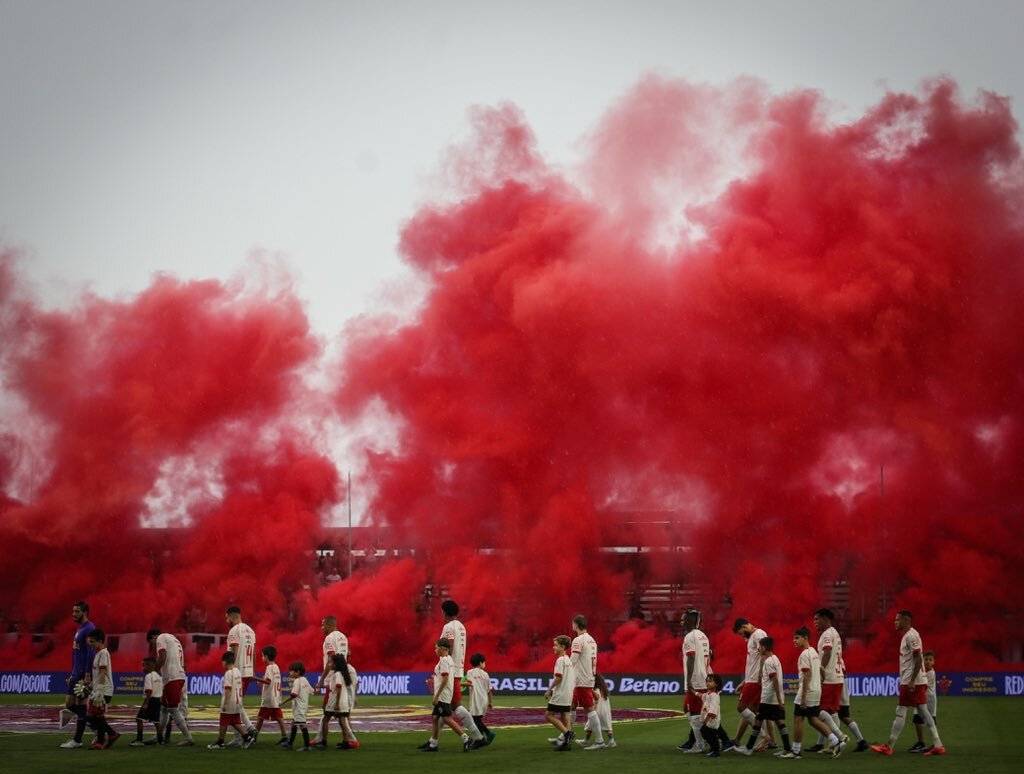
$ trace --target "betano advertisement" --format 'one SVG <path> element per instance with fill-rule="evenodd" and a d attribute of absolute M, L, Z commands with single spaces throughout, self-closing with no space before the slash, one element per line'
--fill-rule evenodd
<path fill-rule="evenodd" d="M 945 696 L 1024 696 L 1024 673 L 939 673 L 936 683 L 939 694 Z M 428 680 L 430 673 L 422 672 L 384 673 L 368 672 L 359 675 L 359 693 L 368 696 L 429 696 Z M 682 694 L 682 684 L 679 676 L 648 674 L 614 674 L 605 676 L 612 692 L 621 695 L 661 695 Z M 67 672 L 0 672 L 0 693 L 19 694 L 63 694 L 66 690 Z M 542 694 L 552 679 L 547 673 L 493 673 L 491 678 L 494 694 L 510 696 Z M 895 674 L 856 674 L 848 676 L 848 688 L 851 696 L 895 696 L 899 687 Z M 190 695 L 217 695 L 221 689 L 221 675 L 216 674 L 189 675 L 187 688 Z M 142 695 L 143 674 L 139 673 L 115 673 L 115 694 L 121 696 Z M 739 675 L 723 675 L 725 693 L 734 692 L 738 686 Z M 795 692 L 796 676 L 786 679 L 786 693 L 791 696 Z M 260 685 L 252 683 L 249 693 L 258 694 Z M 289 677 L 284 676 L 285 688 Z"/>

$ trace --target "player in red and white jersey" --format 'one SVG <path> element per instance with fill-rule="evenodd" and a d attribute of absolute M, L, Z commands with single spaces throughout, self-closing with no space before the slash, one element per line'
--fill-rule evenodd
<path fill-rule="evenodd" d="M 682 620 L 684 635 L 682 650 L 684 666 L 683 672 L 684 682 L 684 710 L 688 713 L 691 730 L 687 741 L 678 748 L 688 753 L 703 753 L 707 751 L 701 731 L 702 724 L 703 696 L 707 689 L 707 677 L 710 672 L 711 651 L 708 637 L 699 629 L 700 621 L 700 611 L 692 607 L 684 613 Z"/>
<path fill-rule="evenodd" d="M 799 651 L 798 662 L 798 685 L 794 705 L 794 726 L 793 757 L 800 757 L 803 737 L 803 720 L 806 718 L 812 726 L 829 739 L 833 757 L 837 757 L 845 748 L 845 742 L 840 741 L 838 727 L 827 712 L 821 706 L 822 694 L 821 663 L 818 653 L 810 644 L 810 631 L 805 627 L 800 627 L 794 632 L 793 641 L 794 647 Z"/>
<path fill-rule="evenodd" d="M 758 648 L 761 658 L 761 687 L 758 712 L 746 746 L 737 746 L 735 751 L 748 756 L 753 753 L 763 727 L 770 721 L 777 725 L 783 746 L 783 752 L 780 757 L 793 757 L 788 733 L 785 722 L 785 705 L 783 685 L 783 670 L 778 656 L 774 654 L 774 643 L 772 637 L 764 636 L 759 639 Z"/>
<path fill-rule="evenodd" d="M 322 647 L 323 655 L 323 667 L 322 672 L 314 687 L 314 692 L 320 692 L 326 685 L 327 676 L 333 671 L 332 657 L 337 653 L 349 658 L 349 643 L 347 638 L 337 627 L 337 620 L 335 616 L 329 615 L 322 618 L 321 631 L 325 635 Z M 318 736 L 314 743 L 316 745 L 320 744 L 320 740 L 326 732 L 327 716 L 322 716 Z M 325 707 L 330 694 L 326 693 L 323 696 L 323 703 Z"/>
<path fill-rule="evenodd" d="M 253 680 L 255 655 L 256 635 L 252 628 L 243 622 L 240 608 L 234 605 L 227 608 L 225 615 L 226 621 L 230 627 L 227 642 L 228 651 L 235 655 L 235 668 L 239 671 L 242 681 L 242 689 L 238 698 L 240 707 L 238 714 L 247 733 L 255 731 L 244 707 L 244 698 L 250 684 Z M 237 738 L 227 746 L 236 746 L 241 745 L 241 737 Z"/>
<path fill-rule="evenodd" d="M 844 703 L 845 689 L 845 667 L 842 638 L 834 626 L 834 612 L 827 608 L 821 608 L 814 612 L 814 626 L 820 634 L 817 645 L 817 650 L 821 662 L 822 690 L 821 709 L 830 715 L 833 722 L 829 726 L 835 725 L 837 730 L 840 722 L 844 723 L 854 734 L 857 740 L 856 752 L 863 752 L 869 748 L 857 724 L 850 716 L 848 698 Z M 818 744 L 808 749 L 808 751 L 823 751 L 823 738 L 819 738 Z"/>
<path fill-rule="evenodd" d="M 460 608 L 454 600 L 448 599 L 442 603 L 441 608 L 445 622 L 440 637 L 451 642 L 450 656 L 454 665 L 452 706 L 452 712 L 469 735 L 475 740 L 483 739 L 482 734 L 468 709 L 461 704 L 462 692 L 462 683 L 465 673 L 465 663 L 467 648 L 467 629 L 458 618 Z"/>
<path fill-rule="evenodd" d="M 946 752 L 939 737 L 935 721 L 927 706 L 927 678 L 923 665 L 923 648 L 920 635 L 912 625 L 912 614 L 907 610 L 901 610 L 895 615 L 894 626 L 902 635 L 899 653 L 899 696 L 896 714 L 889 739 L 883 745 L 870 745 L 873 750 L 886 755 L 892 755 L 895 743 L 905 724 L 907 712 L 914 706 L 933 738 L 933 747 L 925 755 L 940 755 Z"/>
<path fill-rule="evenodd" d="M 347 637 L 337 628 L 337 620 L 335 616 L 331 615 L 322 618 L 321 629 L 325 636 L 322 647 L 323 655 L 323 671 L 314 688 L 315 691 L 319 691 L 323 685 L 327 675 L 332 669 L 331 657 L 337 652 L 349 658 L 349 645 Z"/>
<path fill-rule="evenodd" d="M 243 737 L 243 746 L 249 746 L 255 738 L 255 729 L 243 732 L 241 724 L 242 690 L 242 679 L 240 671 L 235 666 L 235 656 L 233 652 L 227 651 L 222 656 L 222 662 L 225 672 L 222 682 L 222 696 L 220 708 L 219 727 L 219 737 L 217 741 L 208 745 L 208 749 L 225 749 L 224 739 L 227 729 L 231 728 L 238 734 Z"/>
<path fill-rule="evenodd" d="M 261 699 L 255 731 L 258 739 L 265 721 L 275 721 L 278 725 L 281 737 L 277 744 L 283 745 L 289 742 L 286 735 L 281 706 L 281 674 L 280 669 L 276 662 L 277 650 L 274 645 L 266 645 L 261 650 L 261 655 L 265 666 L 263 678 L 255 677 L 253 678 L 262 685 Z"/>
<path fill-rule="evenodd" d="M 734 621 L 733 632 L 742 636 L 747 640 L 747 652 L 741 693 L 737 706 L 741 719 L 737 732 L 735 744 L 738 747 L 742 745 L 743 734 L 747 727 L 754 725 L 761 697 L 762 655 L 759 649 L 760 641 L 768 635 L 764 630 L 756 627 L 745 618 L 740 617 Z"/>
<path fill-rule="evenodd" d="M 594 736 L 594 742 L 583 749 L 601 749 L 605 747 L 600 721 L 597 712 L 593 691 L 597 669 L 597 645 L 595 639 L 587 632 L 587 621 L 584 615 L 576 615 L 572 621 L 572 628 L 576 635 L 571 644 L 571 659 L 574 668 L 575 684 L 573 695 L 571 720 L 575 719 L 575 710 L 580 706 L 587 714 L 587 721 Z"/>
<path fill-rule="evenodd" d="M 185 719 L 183 709 L 183 698 L 185 691 L 186 678 L 185 663 L 182 646 L 179 640 L 171 634 L 161 632 L 157 627 L 147 631 L 147 641 L 152 649 L 157 666 L 163 681 L 160 725 L 161 737 L 166 740 L 171 718 L 184 736 L 183 741 L 176 743 L 180 746 L 193 746 L 194 741 Z"/>

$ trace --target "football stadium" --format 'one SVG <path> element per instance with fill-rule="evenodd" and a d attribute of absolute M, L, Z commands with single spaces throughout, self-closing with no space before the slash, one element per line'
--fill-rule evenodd
<path fill-rule="evenodd" d="M 750 773 L 809 759 L 832 768 L 1009 772 L 1024 768 L 1013 730 L 1024 717 L 1024 541 L 1024 201 L 1018 40 L 1024 13 L 1011 4 L 828 4 L 555 2 L 510 8 L 448 0 L 436 4 L 336 2 L 0 3 L 0 90 L 10 115 L 0 135 L 0 315 L 0 770 L 222 770 L 227 765 L 382 771 L 648 770 L 717 766 Z"/>

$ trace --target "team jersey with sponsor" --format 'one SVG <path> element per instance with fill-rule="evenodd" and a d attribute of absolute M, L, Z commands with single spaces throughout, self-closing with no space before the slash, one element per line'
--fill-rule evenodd
<path fill-rule="evenodd" d="M 553 686 L 553 691 L 549 703 L 558 706 L 571 706 L 574 688 L 577 684 L 573 662 L 570 656 L 563 654 L 557 658 L 553 670 L 553 678 L 562 677 L 561 681 L 557 686 Z"/>
<path fill-rule="evenodd" d="M 106 648 L 96 651 L 92 666 L 92 694 L 95 698 L 113 696 L 114 686 L 110 651 Z"/>
<path fill-rule="evenodd" d="M 251 678 L 254 674 L 254 654 L 256 642 L 254 630 L 242 621 L 231 628 L 228 635 L 227 644 L 229 650 L 237 646 L 235 666 L 244 678 Z"/>
<path fill-rule="evenodd" d="M 222 698 L 220 712 L 227 714 L 237 714 L 241 712 L 242 684 L 242 676 L 240 672 L 235 666 L 226 670 L 222 683 Z"/>
<path fill-rule="evenodd" d="M 156 638 L 155 645 L 158 659 L 160 653 L 165 653 L 165 659 L 160 671 L 161 677 L 165 683 L 177 680 L 184 680 L 186 676 L 183 649 L 179 640 L 171 634 L 163 633 Z"/>
<path fill-rule="evenodd" d="M 96 651 L 89 646 L 87 641 L 89 633 L 96 629 L 95 624 L 90 621 L 86 621 L 77 629 L 73 639 L 73 645 L 71 674 L 78 679 L 90 671 L 94 660 Z"/>
<path fill-rule="evenodd" d="M 912 677 L 915 663 L 915 654 L 921 655 L 923 651 L 920 635 L 914 628 L 910 628 L 904 635 L 901 641 L 899 663 L 900 684 L 909 685 Z M 925 671 L 922 667 L 918 672 L 914 685 L 923 685 L 927 683 Z"/>
<path fill-rule="evenodd" d="M 261 702 L 260 706 L 266 708 L 280 708 L 281 682 L 281 674 L 279 666 L 275 663 L 271 664 L 267 664 L 263 677 L 271 682 L 262 684 L 261 698 Z"/>
<path fill-rule="evenodd" d="M 158 699 L 162 697 L 163 689 L 163 681 L 159 673 L 154 671 L 145 674 L 143 691 L 150 691 L 151 698 Z"/>
<path fill-rule="evenodd" d="M 482 716 L 487 712 L 489 701 L 489 691 L 491 687 L 490 678 L 487 672 L 479 667 L 473 667 L 468 671 L 466 676 L 470 689 L 470 715 L 475 716 Z"/>
<path fill-rule="evenodd" d="M 455 676 L 461 679 L 465 672 L 465 659 L 467 640 L 467 632 L 465 627 L 459 620 L 452 620 L 445 623 L 441 633 L 441 638 L 450 640 L 452 644 L 450 655 L 455 666 Z"/>
<path fill-rule="evenodd" d="M 782 686 L 783 674 L 781 663 L 779 658 L 773 654 L 765 658 L 761 672 L 761 693 L 760 704 L 779 705 L 775 690 L 777 683 L 784 692 L 784 687 Z"/>
<path fill-rule="evenodd" d="M 798 703 L 806 683 L 806 697 L 804 701 L 804 706 L 811 707 L 819 705 L 821 701 L 821 682 L 820 659 L 816 650 L 809 646 L 800 653 L 798 660 L 798 672 L 800 681 L 796 699 Z"/>
<path fill-rule="evenodd" d="M 323 644 L 323 665 L 325 669 L 329 667 L 331 662 L 330 659 L 332 655 L 339 653 L 345 655 L 347 660 L 349 653 L 348 640 L 342 632 L 336 630 L 326 634 Z"/>
<path fill-rule="evenodd" d="M 595 681 L 595 677 L 597 662 L 597 644 L 593 637 L 585 631 L 573 639 L 571 647 L 571 654 L 575 675 L 575 686 L 593 688 Z"/>
<path fill-rule="evenodd" d="M 817 646 L 817 651 L 821 664 L 825 665 L 825 673 L 822 681 L 827 684 L 838 684 L 844 682 L 844 668 L 841 637 L 834 627 L 829 627 L 820 634 Z M 826 660 L 826 653 L 830 654 Z"/>
<path fill-rule="evenodd" d="M 701 717 L 701 722 L 709 728 L 716 729 L 720 727 L 720 697 L 717 691 L 708 691 L 702 696 Z"/>
<path fill-rule="evenodd" d="M 698 629 L 693 629 L 685 635 L 682 647 L 684 658 L 684 690 L 688 690 L 691 685 L 687 669 L 688 657 L 692 655 L 694 659 L 692 677 L 692 688 L 698 691 L 706 689 L 707 676 L 710 670 L 710 650 L 709 641 L 706 635 Z"/>
<path fill-rule="evenodd" d="M 751 683 L 758 683 L 761 679 L 761 657 L 758 646 L 762 638 L 766 637 L 767 633 L 761 629 L 755 629 L 751 634 L 747 641 L 747 654 L 745 668 L 744 682 Z"/>
<path fill-rule="evenodd" d="M 299 675 L 292 683 L 290 694 L 292 698 L 292 707 L 293 719 L 299 722 L 304 722 L 307 716 L 309 704 L 309 699 L 313 692 L 312 686 L 308 680 L 304 675 Z"/>

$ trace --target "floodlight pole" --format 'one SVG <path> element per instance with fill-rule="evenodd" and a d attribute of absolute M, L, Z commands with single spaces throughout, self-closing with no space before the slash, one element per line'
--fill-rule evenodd
<path fill-rule="evenodd" d="M 348 549 L 348 578 L 351 579 L 353 571 L 352 567 L 352 483 L 351 472 L 349 470 L 348 475 L 348 540 L 349 544 Z"/>

